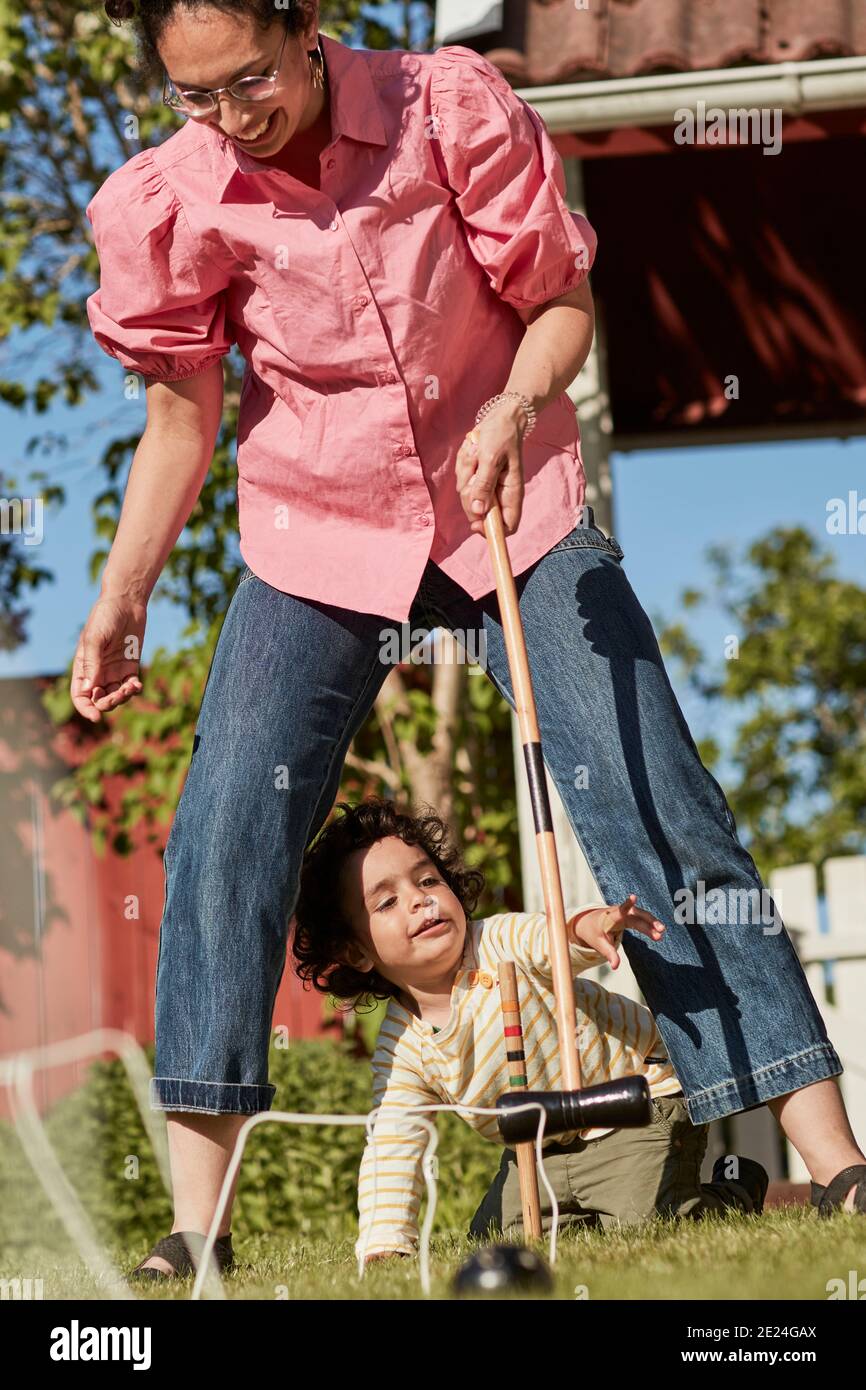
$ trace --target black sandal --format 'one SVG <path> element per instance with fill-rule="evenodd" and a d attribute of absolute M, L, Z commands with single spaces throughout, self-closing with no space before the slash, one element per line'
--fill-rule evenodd
<path fill-rule="evenodd" d="M 866 1213 L 866 1164 L 856 1164 L 842 1169 L 824 1188 L 812 1180 L 811 1185 L 811 1204 L 817 1208 L 819 1217 L 830 1217 L 834 1211 L 844 1209 L 844 1202 L 854 1181 L 858 1179 L 854 1195 L 854 1211 Z"/>
<path fill-rule="evenodd" d="M 156 1281 L 180 1278 L 196 1273 L 196 1265 L 192 1257 L 193 1252 L 199 1259 L 204 1248 L 205 1236 L 197 1232 L 174 1232 L 159 1240 L 145 1259 L 130 1272 L 128 1279 L 143 1279 Z M 234 1268 L 234 1256 L 232 1246 L 232 1235 L 230 1231 L 225 1236 L 217 1238 L 214 1245 L 214 1253 L 220 1272 L 229 1271 Z M 155 1267 L 145 1267 L 147 1260 L 157 1255 L 172 1265 L 174 1271 L 171 1275 Z"/>

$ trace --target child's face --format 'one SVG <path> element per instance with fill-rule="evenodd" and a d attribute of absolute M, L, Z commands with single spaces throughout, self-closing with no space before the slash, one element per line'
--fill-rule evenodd
<path fill-rule="evenodd" d="M 458 967 L 463 953 L 467 920 L 458 898 L 450 890 L 436 866 L 419 845 L 408 845 L 397 836 L 388 836 L 366 850 L 359 850 L 348 858 L 343 873 L 343 905 L 353 927 L 355 937 L 347 953 L 348 962 L 363 971 L 375 968 L 387 979 L 403 987 L 436 984 Z M 439 925 L 426 925 L 441 918 Z"/>

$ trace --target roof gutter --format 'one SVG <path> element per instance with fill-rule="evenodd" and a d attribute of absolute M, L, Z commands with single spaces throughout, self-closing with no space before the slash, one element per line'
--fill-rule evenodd
<path fill-rule="evenodd" d="M 683 108 L 694 109 L 698 102 L 728 110 L 732 108 L 779 108 L 787 115 L 866 107 L 866 55 L 848 58 L 792 62 L 599 81 L 516 88 L 517 94 L 534 107 L 552 133 L 607 130 L 626 126 L 669 125 L 679 119 Z"/>

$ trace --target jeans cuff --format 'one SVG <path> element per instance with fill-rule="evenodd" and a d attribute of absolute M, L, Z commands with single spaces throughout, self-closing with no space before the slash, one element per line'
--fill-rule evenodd
<path fill-rule="evenodd" d="M 705 1123 L 756 1106 L 814 1083 L 843 1073 L 843 1066 L 838 1054 L 830 1042 L 816 1045 L 803 1052 L 767 1065 L 755 1071 L 687 1096 L 686 1100 L 689 1116 L 693 1124 Z"/>
<path fill-rule="evenodd" d="M 225 1083 L 156 1076 L 151 1078 L 149 1090 L 150 1108 L 156 1110 L 196 1111 L 211 1114 L 235 1113 L 240 1114 L 253 1114 L 270 1109 L 277 1088 L 271 1084 L 261 1085 L 242 1083 Z"/>

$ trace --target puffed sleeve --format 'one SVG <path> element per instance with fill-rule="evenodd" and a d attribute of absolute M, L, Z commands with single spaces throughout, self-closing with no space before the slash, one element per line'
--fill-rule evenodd
<path fill-rule="evenodd" d="M 85 301 L 90 327 L 99 346 L 129 369 L 156 380 L 176 381 L 201 373 L 231 349 L 234 340 L 227 317 L 225 289 L 229 279 L 195 243 L 180 201 L 153 159 L 150 149 L 140 152 L 108 178 L 85 209 L 92 226 L 101 270 L 100 288 Z"/>
<path fill-rule="evenodd" d="M 433 140 L 437 140 L 449 187 L 453 189 L 472 253 L 485 271 L 498 296 L 516 308 L 531 308 L 577 289 L 592 267 L 598 238 L 587 219 L 567 207 L 565 177 L 561 159 L 540 116 L 510 88 L 503 75 L 487 60 L 463 46 L 445 46 L 436 51 L 430 89 Z"/>

